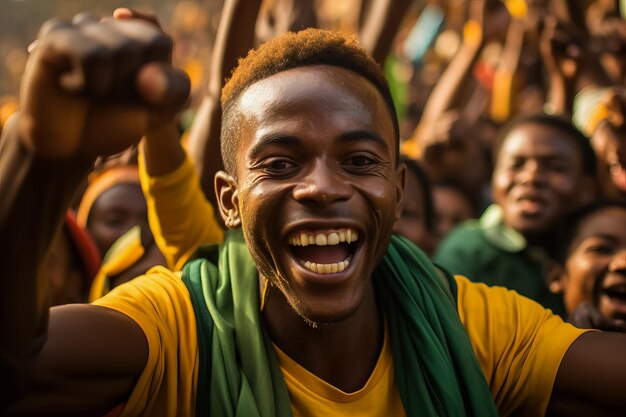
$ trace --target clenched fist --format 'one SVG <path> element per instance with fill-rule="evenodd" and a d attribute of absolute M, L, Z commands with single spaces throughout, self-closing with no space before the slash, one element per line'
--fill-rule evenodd
<path fill-rule="evenodd" d="M 20 97 L 21 107 L 17 122 L 18 135 L 25 145 L 39 156 L 53 158 L 92 158 L 116 153 L 139 141 L 144 134 L 170 122 L 187 101 L 190 85 L 185 73 L 171 66 L 172 43 L 169 37 L 161 30 L 153 16 L 126 9 L 118 9 L 113 18 L 97 20 L 87 15 L 79 15 L 71 22 L 52 20 L 42 26 L 38 39 L 28 61 L 22 81 Z"/>

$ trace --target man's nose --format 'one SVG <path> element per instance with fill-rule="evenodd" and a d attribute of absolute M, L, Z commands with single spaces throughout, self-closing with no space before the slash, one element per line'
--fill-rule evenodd
<path fill-rule="evenodd" d="M 622 247 L 619 251 L 614 254 L 609 264 L 608 268 L 610 272 L 621 272 L 626 274 L 626 247 Z"/>
<path fill-rule="evenodd" d="M 524 163 L 523 167 L 518 174 L 518 179 L 519 183 L 524 184 L 539 184 L 543 183 L 544 179 L 544 173 L 542 168 L 539 162 L 534 160 L 529 160 Z"/>
<path fill-rule="evenodd" d="M 310 202 L 321 206 L 325 206 L 334 202 L 348 199 L 351 195 L 352 189 L 348 183 L 339 174 L 340 167 L 335 166 L 329 161 L 320 160 L 315 163 L 312 166 L 294 189 L 293 195 L 296 200 L 303 202 Z"/>

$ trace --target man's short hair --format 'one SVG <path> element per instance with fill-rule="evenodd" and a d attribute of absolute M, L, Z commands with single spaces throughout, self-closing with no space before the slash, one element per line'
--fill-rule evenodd
<path fill-rule="evenodd" d="M 600 199 L 592 202 L 574 211 L 559 222 L 557 229 L 557 243 L 553 255 L 554 259 L 561 265 L 564 266 L 570 254 L 570 250 L 573 243 L 579 232 L 579 226 L 591 215 L 601 210 L 608 208 L 616 208 L 626 210 L 626 202 L 610 199 Z"/>
<path fill-rule="evenodd" d="M 582 169 L 584 174 L 591 177 L 595 177 L 596 173 L 596 156 L 588 137 L 575 127 L 571 120 L 562 116 L 537 113 L 538 114 L 523 115 L 516 118 L 511 121 L 504 126 L 499 133 L 493 149 L 494 164 L 496 164 L 502 146 L 504 142 L 512 132 L 525 125 L 541 125 L 546 126 L 561 132 L 574 144 L 578 151 L 582 162 Z"/>
<path fill-rule="evenodd" d="M 294 68 L 318 65 L 328 65 L 344 68 L 354 72 L 371 82 L 380 93 L 392 117 L 396 143 L 399 148 L 399 126 L 393 100 L 385 76 L 380 66 L 360 47 L 355 39 L 345 37 L 338 33 L 319 29 L 307 29 L 296 33 L 289 32 L 276 37 L 254 50 L 251 50 L 245 58 L 240 59 L 239 64 L 222 90 L 221 99 L 222 110 L 221 153 L 225 169 L 232 175 L 236 175 L 235 167 L 238 131 L 237 126 L 239 122 L 236 110 L 238 99 L 247 88 L 259 81 L 281 72 Z"/>

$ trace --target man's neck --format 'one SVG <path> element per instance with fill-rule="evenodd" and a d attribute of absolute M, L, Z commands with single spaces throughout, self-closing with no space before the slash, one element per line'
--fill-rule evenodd
<path fill-rule="evenodd" d="M 328 383 L 345 392 L 354 392 L 364 386 L 376 365 L 382 347 L 384 334 L 383 320 L 374 296 L 374 291 L 372 287 L 356 312 L 347 318 L 336 322 L 312 325 L 292 309 L 279 289 L 270 287 L 267 294 L 262 314 L 273 343 L 292 359 L 309 371 Z"/>

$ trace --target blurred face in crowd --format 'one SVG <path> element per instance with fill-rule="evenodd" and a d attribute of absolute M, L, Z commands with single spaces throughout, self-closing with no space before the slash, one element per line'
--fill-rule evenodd
<path fill-rule="evenodd" d="M 317 323 L 336 322 L 376 307 L 370 276 L 387 249 L 395 219 L 399 216 L 404 184 L 404 165 L 397 167 L 397 145 L 392 117 L 380 94 L 369 81 L 343 68 L 322 65 L 291 69 L 266 78 L 250 86 L 239 99 L 237 110 L 241 128 L 238 136 L 236 178 L 217 176 L 221 212 L 227 225 L 236 226 L 239 221 L 260 275 L 281 290 L 282 297 L 269 297 L 270 306 L 285 302 L 300 316 Z"/>
<path fill-rule="evenodd" d="M 147 210 L 145 198 L 139 184 L 133 183 L 119 183 L 104 191 L 95 201 L 92 207 L 88 218 L 87 227 L 103 257 L 114 242 L 135 225 L 143 225 L 142 230 L 147 228 Z"/>
<path fill-rule="evenodd" d="M 612 319 L 618 318 L 626 320 L 626 209 L 619 207 L 604 207 L 588 215 L 581 221 L 576 229 L 574 238 L 568 250 L 563 274 L 560 282 L 566 308 L 569 314 L 584 301 L 594 306 L 607 318 Z"/>
<path fill-rule="evenodd" d="M 604 194 L 612 198 L 626 199 L 626 127 L 617 128 L 605 121 L 601 122 L 591 138 L 594 149 L 598 158 L 600 171 L 599 175 L 602 185 Z"/>
<path fill-rule="evenodd" d="M 464 221 L 473 217 L 473 210 L 471 202 L 467 199 L 463 193 L 453 187 L 442 185 L 433 186 L 433 197 L 436 216 L 436 232 L 438 239 L 443 239 L 455 226 Z"/>
<path fill-rule="evenodd" d="M 426 252 L 431 254 L 433 248 L 431 243 L 432 239 L 427 227 L 425 219 L 425 203 L 424 188 L 419 179 L 410 169 L 406 169 L 406 180 L 403 209 L 400 218 L 394 223 L 394 232 L 403 236 L 410 240 Z"/>
<path fill-rule="evenodd" d="M 492 186 L 494 201 L 503 208 L 505 223 L 527 237 L 547 232 L 554 226 L 559 218 L 579 206 L 584 190 L 583 185 L 587 185 L 582 166 L 582 157 L 573 139 L 567 138 L 565 133 L 558 129 L 544 124 L 526 123 L 514 128 L 504 140 L 500 148 L 493 175 Z"/>

